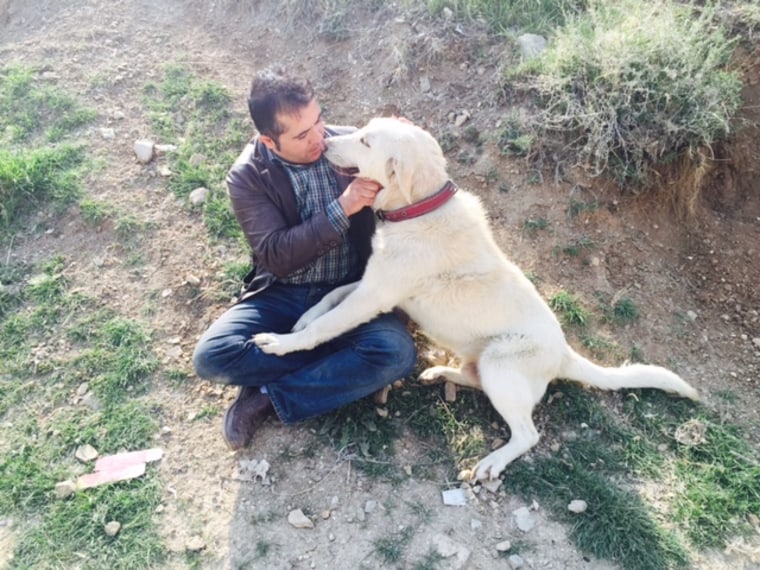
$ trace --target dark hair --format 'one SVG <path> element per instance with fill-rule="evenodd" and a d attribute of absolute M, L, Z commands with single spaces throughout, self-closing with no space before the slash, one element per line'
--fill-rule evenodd
<path fill-rule="evenodd" d="M 276 141 L 279 136 L 284 130 L 281 124 L 277 122 L 277 115 L 283 113 L 292 114 L 307 106 L 316 96 L 312 85 L 307 79 L 288 76 L 280 68 L 269 68 L 258 72 L 254 77 L 248 100 L 249 112 L 256 128 L 260 133 L 270 137 Z"/>

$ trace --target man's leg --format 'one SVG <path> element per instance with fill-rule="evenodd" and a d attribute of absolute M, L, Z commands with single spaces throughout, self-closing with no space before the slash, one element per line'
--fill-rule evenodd
<path fill-rule="evenodd" d="M 287 424 L 324 414 L 375 392 L 412 372 L 416 361 L 416 352 L 413 339 L 399 318 L 392 313 L 382 315 L 319 347 L 327 350 L 314 362 L 266 384 L 266 388 L 273 401 L 279 417 Z M 311 353 L 315 351 L 302 351 L 291 354 Z"/>

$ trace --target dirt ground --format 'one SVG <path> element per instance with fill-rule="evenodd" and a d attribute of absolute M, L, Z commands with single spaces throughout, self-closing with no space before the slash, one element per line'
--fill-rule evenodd
<path fill-rule="evenodd" d="M 512 56 L 510 44 L 489 42 L 478 31 L 442 18 L 432 20 L 391 7 L 350 17 L 348 40 L 330 41 L 307 10 L 287 19 L 280 8 L 294 3 L 212 1 L 0 0 L 0 62 L 40 67 L 40 77 L 74 93 L 99 113 L 88 144 L 107 166 L 91 176 L 87 192 L 155 223 L 155 240 L 145 244 L 141 268 L 128 271 L 109 231 L 95 232 L 74 211 L 60 221 L 37 218 L 55 231 L 19 235 L 9 255 L 29 263 L 61 252 L 70 263 L 76 286 L 139 319 L 146 300 L 160 298 L 150 322 L 168 365 L 191 371 L 189 360 L 196 338 L 226 306 L 201 300 L 190 302 L 183 293 L 188 277 L 201 279 L 201 287 L 211 286 L 215 274 L 242 253 L 209 243 L 201 222 L 168 193 L 162 180 L 133 158 L 132 142 L 153 135 L 141 95 L 144 84 L 161 78 L 162 64 L 177 61 L 201 77 L 228 87 L 242 112 L 250 78 L 256 69 L 275 62 L 312 77 L 330 122 L 360 124 L 377 114 L 400 113 L 436 133 L 447 132 L 460 136 L 467 125 L 494 134 L 509 111 L 496 95 L 501 61 Z M 539 288 L 546 297 L 562 287 L 594 306 L 594 292 L 632 297 L 642 317 L 613 336 L 621 346 L 638 346 L 648 360 L 676 368 L 726 420 L 744 425 L 755 442 L 760 440 L 760 262 L 760 131 L 760 75 L 757 55 L 748 50 L 741 62 L 746 81 L 745 106 L 731 141 L 717 149 L 709 186 L 691 222 L 675 222 L 667 205 L 592 182 L 555 181 L 550 172 L 536 184 L 522 160 L 502 157 L 493 141 L 487 141 L 471 163 L 451 160 L 452 179 L 479 194 L 487 205 L 500 245 L 524 269 L 541 277 Z M 400 567 L 411 568 L 435 546 L 449 546 L 452 553 L 438 568 L 510 568 L 495 546 L 506 540 L 518 543 L 528 568 L 605 569 L 614 565 L 582 557 L 567 541 L 567 529 L 549 519 L 540 505 L 531 512 L 537 526 L 525 534 L 514 525 L 513 511 L 528 504 L 499 490 L 470 489 L 466 507 L 443 506 L 440 489 L 460 485 L 445 479 L 446 469 L 433 466 L 428 480 L 410 479 L 395 487 L 364 476 L 341 453 L 315 446 L 307 427 L 267 424 L 243 457 L 227 452 L 220 436 L 220 419 L 193 421 L 209 405 L 227 406 L 235 392 L 192 380 L 186 387 L 155 386 L 153 395 L 167 403 L 159 444 L 166 450 L 161 469 L 167 493 L 158 519 L 172 554 L 166 567 L 187 567 L 187 553 L 200 551 L 203 568 L 330 568 L 336 570 L 383 567 L 373 543 L 411 530 L 412 539 Z M 713 553 L 697 561 L 699 568 L 754 568 L 747 553 Z M 411 466 L 423 461 L 425 444 L 410 438 L 399 451 L 399 462 Z M 575 258 L 556 255 L 555 249 L 583 236 L 593 239 L 594 248 Z M 270 465 L 267 481 L 249 479 L 239 460 L 266 460 Z M 314 529 L 294 529 L 286 520 L 293 508 L 313 516 Z M 603 206 L 571 218 L 567 211 L 571 199 L 596 200 Z M 527 218 L 548 220 L 548 229 L 531 233 L 522 228 Z M 462 128 L 455 125 L 455 117 L 465 111 L 471 116 Z M 99 128 L 114 128 L 116 138 L 104 140 Z M 735 404 L 720 396 L 728 391 L 739 396 Z"/>

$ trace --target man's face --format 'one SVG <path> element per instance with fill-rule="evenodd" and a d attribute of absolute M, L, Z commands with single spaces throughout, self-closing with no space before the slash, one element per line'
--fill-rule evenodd
<path fill-rule="evenodd" d="M 321 156 L 326 146 L 324 140 L 325 130 L 320 107 L 314 98 L 310 103 L 294 114 L 277 114 L 277 120 L 284 128 L 284 132 L 275 140 L 262 134 L 261 139 L 267 147 L 284 160 L 297 164 L 308 164 L 317 161 Z"/>

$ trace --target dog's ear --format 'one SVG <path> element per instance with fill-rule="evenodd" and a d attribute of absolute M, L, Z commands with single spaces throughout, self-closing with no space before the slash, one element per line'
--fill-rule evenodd
<path fill-rule="evenodd" d="M 413 170 L 410 166 L 406 164 L 404 160 L 397 157 L 392 157 L 387 160 L 386 165 L 386 173 L 389 180 L 398 190 L 407 203 L 412 203 L 412 184 Z"/>

